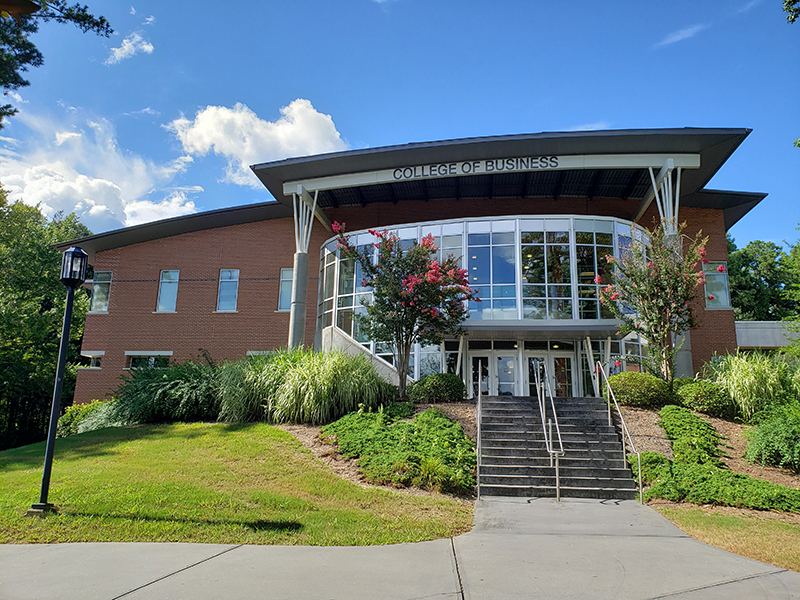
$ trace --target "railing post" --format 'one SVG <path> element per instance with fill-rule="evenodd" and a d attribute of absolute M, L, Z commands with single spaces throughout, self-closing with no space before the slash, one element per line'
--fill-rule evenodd
<path fill-rule="evenodd" d="M 480 495 L 481 456 L 482 452 L 481 435 L 482 400 L 482 387 L 481 383 L 482 365 L 482 361 L 478 359 L 478 375 L 477 373 L 478 389 L 477 416 L 477 441 L 476 480 L 476 484 L 477 490 L 476 495 L 478 500 L 480 500 Z"/>
<path fill-rule="evenodd" d="M 559 456 L 560 455 L 556 454 L 555 459 L 555 465 L 556 487 L 556 498 L 559 503 L 561 498 L 560 488 L 560 484 L 559 461 Z"/>
<path fill-rule="evenodd" d="M 548 429 L 546 441 L 546 445 L 550 456 L 550 467 L 553 467 L 553 458 L 552 435 L 552 420 L 548 418 Z"/>

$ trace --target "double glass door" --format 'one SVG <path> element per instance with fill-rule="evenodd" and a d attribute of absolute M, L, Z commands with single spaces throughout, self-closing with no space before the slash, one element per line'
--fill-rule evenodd
<path fill-rule="evenodd" d="M 472 389 L 473 397 L 477 397 L 479 386 L 483 395 L 505 395 L 510 396 L 517 395 L 518 371 L 518 357 L 516 353 L 505 353 L 497 351 L 477 354 L 471 354 Z"/>
<path fill-rule="evenodd" d="M 570 397 L 578 395 L 574 390 L 575 376 L 573 371 L 574 355 L 569 353 L 542 352 L 544 353 L 526 353 L 528 384 L 528 392 L 530 396 L 536 396 L 536 373 L 537 369 L 543 374 L 545 365 L 548 376 L 550 388 L 555 397 Z M 542 382 L 544 376 L 540 375 Z"/>

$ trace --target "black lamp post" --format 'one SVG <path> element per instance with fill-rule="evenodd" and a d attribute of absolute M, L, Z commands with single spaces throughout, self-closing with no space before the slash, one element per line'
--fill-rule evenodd
<path fill-rule="evenodd" d="M 28 515 L 39 516 L 46 512 L 54 510 L 53 504 L 47 502 L 57 427 L 60 410 L 60 404 L 73 308 L 73 303 L 75 290 L 82 285 L 86 278 L 88 256 L 85 251 L 77 247 L 70 247 L 63 255 L 60 280 L 68 289 L 62 329 L 61 339 L 48 434 L 41 490 L 39 502 L 33 504 L 28 511 Z"/>

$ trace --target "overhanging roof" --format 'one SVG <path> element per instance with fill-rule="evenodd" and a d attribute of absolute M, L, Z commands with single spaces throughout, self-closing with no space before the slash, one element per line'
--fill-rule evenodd
<path fill-rule="evenodd" d="M 71 240 L 55 245 L 62 252 L 72 245 L 78 245 L 88 253 L 92 262 L 95 253 L 119 247 L 171 236 L 209 229 L 284 217 L 292 217 L 293 213 L 292 208 L 276 202 L 268 202 L 215 210 L 157 221 L 107 232 L 75 240 Z"/>
<path fill-rule="evenodd" d="M 305 182 L 361 173 L 377 172 L 412 166 L 531 156 L 549 156 L 568 157 L 595 156 L 604 157 L 646 155 L 699 155 L 700 168 L 684 169 L 680 189 L 688 202 L 682 205 L 692 206 L 690 197 L 702 189 L 752 130 L 746 129 L 667 129 L 561 132 L 460 139 L 356 150 L 289 159 L 255 165 L 251 168 L 278 201 L 291 206 L 291 193 L 285 190 L 294 182 Z M 320 191 L 318 203 L 321 208 L 368 204 L 374 202 L 399 202 L 407 199 L 528 197 L 557 199 L 564 196 L 605 197 L 642 200 L 650 189 L 649 171 L 639 165 L 626 168 L 623 161 L 612 167 L 572 169 L 568 168 L 419 179 L 371 185 L 361 184 Z"/>

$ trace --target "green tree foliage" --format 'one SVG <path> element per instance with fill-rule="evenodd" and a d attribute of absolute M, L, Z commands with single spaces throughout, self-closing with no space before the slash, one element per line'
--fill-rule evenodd
<path fill-rule="evenodd" d="M 800 0 L 783 0 L 783 8 L 787 15 L 787 19 L 788 23 L 794 23 L 800 15 Z"/>
<path fill-rule="evenodd" d="M 66 0 L 40 0 L 37 4 L 41 7 L 36 12 L 29 14 L 0 15 L 0 86 L 5 93 L 30 85 L 23 75 L 31 67 L 40 67 L 45 59 L 30 37 L 38 31 L 40 23 L 50 21 L 61 23 L 74 23 L 82 32 L 93 32 L 107 38 L 113 31 L 105 17 L 96 17 L 88 12 L 88 7 L 78 4 L 68 5 Z M 3 119 L 16 114 L 17 110 L 10 104 L 0 105 L 0 128 Z"/>
<path fill-rule="evenodd" d="M 691 303 L 697 292 L 697 287 L 705 282 L 700 262 L 708 262 L 705 258 L 705 245 L 707 241 L 699 232 L 693 240 L 680 234 L 680 227 L 677 235 L 672 236 L 665 233 L 663 225 L 659 224 L 653 231 L 647 231 L 649 245 L 636 240 L 637 233 L 632 231 L 632 242 L 619 258 L 607 256 L 608 262 L 614 266 L 613 282 L 601 289 L 600 299 L 621 322 L 620 329 L 623 334 L 635 332 L 648 343 L 648 356 L 645 367 L 655 375 L 666 381 L 671 392 L 675 369 L 675 358 L 680 348 L 679 336 L 696 325 Z M 597 282 L 604 283 L 598 275 Z"/>
<path fill-rule="evenodd" d="M 0 190 L 0 281 L 0 449 L 18 446 L 44 439 L 49 416 L 66 295 L 66 289 L 60 281 L 61 254 L 52 247 L 54 243 L 91 234 L 75 215 L 47 220 L 38 209 L 19 202 L 9 204 L 4 193 Z M 88 307 L 88 295 L 80 289 L 75 298 L 68 363 L 78 360 L 85 313 Z M 65 378 L 63 405 L 69 405 L 74 388 L 74 367 Z"/>
<path fill-rule="evenodd" d="M 737 320 L 756 321 L 775 321 L 784 319 L 794 313 L 792 301 L 786 297 L 784 290 L 791 282 L 791 275 L 787 264 L 788 257 L 782 247 L 772 242 L 758 240 L 749 242 L 744 248 L 737 249 L 732 239 L 728 236 L 728 277 L 732 303 Z"/>
<path fill-rule="evenodd" d="M 466 300 L 478 300 L 469 286 L 465 269 L 461 269 L 452 255 L 439 262 L 436 258 L 436 249 L 433 238 L 429 235 L 405 249 L 396 235 L 385 231 L 369 231 L 379 241 L 361 250 L 352 246 L 344 233 L 344 224 L 334 223 L 334 230 L 338 235 L 338 244 L 342 258 L 358 261 L 364 276 L 364 283 L 373 289 L 372 299 L 366 307 L 366 316 L 359 319 L 363 332 L 374 341 L 393 343 L 399 380 L 399 395 L 404 399 L 411 350 L 415 343 L 440 344 L 446 335 L 455 335 L 461 332 L 461 325 L 467 315 Z M 373 251 L 377 247 L 377 261 Z"/>

